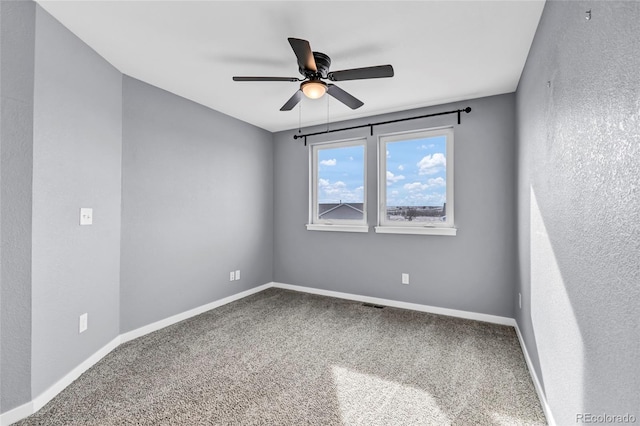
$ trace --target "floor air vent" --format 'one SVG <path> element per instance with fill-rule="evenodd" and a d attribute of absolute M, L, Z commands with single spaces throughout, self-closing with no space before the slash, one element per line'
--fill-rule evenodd
<path fill-rule="evenodd" d="M 379 309 L 383 309 L 385 307 L 381 305 L 379 305 L 368 303 L 363 303 L 362 306 L 369 307 L 371 307 Z"/>

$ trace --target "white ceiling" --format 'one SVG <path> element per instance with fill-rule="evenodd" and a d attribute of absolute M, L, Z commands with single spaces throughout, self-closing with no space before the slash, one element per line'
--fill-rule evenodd
<path fill-rule="evenodd" d="M 544 0 L 526 1 L 244 1 L 61 1 L 39 0 L 41 6 L 123 73 L 270 131 L 290 129 L 323 123 L 335 121 L 515 91 L 544 5 Z M 392 63 L 395 71 L 394 78 L 340 82 L 336 84 L 364 102 L 364 106 L 353 111 L 328 95 L 318 100 L 303 99 L 301 107 L 285 113 L 278 110 L 299 87 L 293 82 L 232 82 L 233 75 L 300 77 L 295 56 L 287 40 L 288 36 L 309 40 L 312 49 L 331 56 L 331 71 Z"/>

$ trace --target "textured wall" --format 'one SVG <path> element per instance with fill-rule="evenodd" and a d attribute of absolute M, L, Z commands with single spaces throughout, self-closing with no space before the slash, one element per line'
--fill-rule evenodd
<path fill-rule="evenodd" d="M 125 332 L 259 285 L 272 281 L 273 255 L 273 145 L 272 134 L 139 81 L 125 76 L 123 84 L 123 183 L 121 289 L 121 332 Z M 229 282 L 229 271 L 241 269 L 241 281 Z"/>
<path fill-rule="evenodd" d="M 121 74 L 38 6 L 36 12 L 33 170 L 33 229 L 32 340 L 32 393 L 37 396 L 119 334 L 119 297 L 122 83 Z M 93 207 L 94 221 L 92 226 L 79 226 L 79 211 L 81 207 Z M 89 313 L 89 329 L 82 334 L 78 333 L 79 314 Z"/>
<path fill-rule="evenodd" d="M 438 112 L 471 106 L 471 114 L 463 114 L 461 126 L 455 125 L 455 219 L 459 234 L 455 237 L 443 236 L 376 234 L 372 228 L 366 233 L 353 233 L 306 231 L 305 224 L 308 220 L 309 162 L 308 149 L 301 140 L 293 140 L 294 130 L 275 134 L 275 280 L 285 283 L 508 317 L 513 317 L 514 282 L 516 278 L 515 229 L 515 95 L 509 94 L 336 124 L 333 128 Z M 367 154 L 368 216 L 370 225 L 375 225 L 377 216 L 377 139 L 368 136 Z M 380 126 L 375 132 L 382 133 L 456 124 L 456 116 L 452 115 Z M 369 135 L 367 128 L 310 138 L 309 142 Z M 411 285 L 400 285 L 400 277 L 403 272 L 410 273 Z"/>
<path fill-rule="evenodd" d="M 574 424 L 578 413 L 633 414 L 640 418 L 640 254 L 640 72 L 640 2 L 574 2 L 548 1 L 545 8 L 517 93 L 518 129 L 518 195 L 520 290 L 523 296 L 523 310 L 517 310 L 517 319 L 538 372 L 542 374 L 546 396 L 558 424 Z M 591 9 L 593 18 L 586 21 L 584 12 Z"/>
<path fill-rule="evenodd" d="M 34 46 L 35 22 L 35 2 L 0 2 L 0 184 L 0 251 L 0 412 L 4 412 L 31 400 L 30 374 L 31 370 L 31 248 L 32 173 Z"/>

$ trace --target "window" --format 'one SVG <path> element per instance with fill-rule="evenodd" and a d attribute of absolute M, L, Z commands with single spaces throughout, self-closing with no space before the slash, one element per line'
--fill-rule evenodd
<path fill-rule="evenodd" d="M 366 151 L 366 139 L 360 139 L 333 143 L 311 145 L 310 223 L 306 227 L 310 230 L 364 232 L 368 231 L 366 219 L 366 169 L 365 165 Z"/>
<path fill-rule="evenodd" d="M 453 210 L 453 128 L 423 130 L 379 136 L 379 208 L 377 232 L 384 233 L 398 233 L 444 235 L 455 235 Z"/>

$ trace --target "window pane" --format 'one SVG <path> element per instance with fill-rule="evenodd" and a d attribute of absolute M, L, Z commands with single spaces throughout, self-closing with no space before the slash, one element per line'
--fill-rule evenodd
<path fill-rule="evenodd" d="M 414 139 L 386 143 L 386 220 L 394 222 L 439 223 L 446 221 L 446 136 L 441 135 L 433 137 Z"/>
<path fill-rule="evenodd" d="M 317 156 L 318 181 L 316 190 L 318 206 L 317 210 L 318 220 L 364 220 L 364 145 L 335 148 L 319 149 Z"/>

